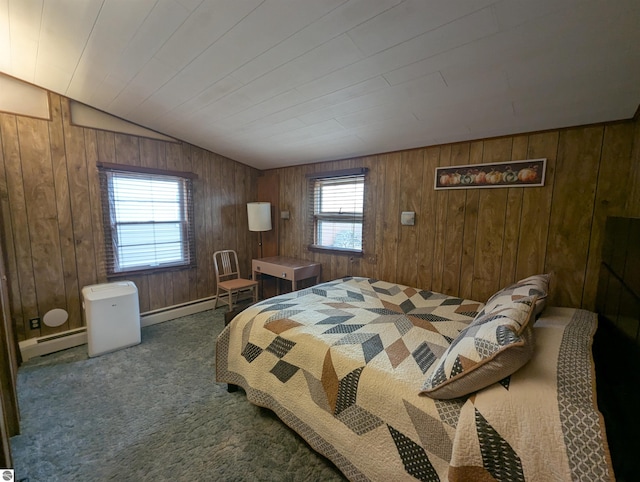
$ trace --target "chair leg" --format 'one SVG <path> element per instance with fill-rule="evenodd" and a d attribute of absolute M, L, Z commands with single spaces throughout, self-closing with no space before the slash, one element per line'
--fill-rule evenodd
<path fill-rule="evenodd" d="M 214 307 L 214 310 L 217 309 L 219 298 L 219 288 L 217 288 L 216 295 L 216 299 Z"/>
<path fill-rule="evenodd" d="M 232 297 L 233 291 L 231 290 L 229 290 L 229 312 L 232 311 L 233 307 L 233 302 Z"/>
<path fill-rule="evenodd" d="M 253 299 L 254 303 L 257 303 L 258 301 L 258 285 L 254 285 L 253 288 Z"/>

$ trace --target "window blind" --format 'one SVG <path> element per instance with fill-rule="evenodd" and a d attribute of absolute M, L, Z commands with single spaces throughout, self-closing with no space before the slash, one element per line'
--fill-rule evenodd
<path fill-rule="evenodd" d="M 195 239 L 193 221 L 193 183 L 191 178 L 183 176 L 126 170 L 120 170 L 116 168 L 99 168 L 101 186 L 107 274 L 114 275 L 149 270 L 183 266 L 188 267 L 195 265 Z"/>
<path fill-rule="evenodd" d="M 363 253 L 364 195 L 366 170 L 362 169 L 351 170 L 320 174 L 314 174 L 309 177 L 309 194 L 308 231 L 310 235 L 310 249 L 314 249 L 344 251 L 352 253 Z"/>

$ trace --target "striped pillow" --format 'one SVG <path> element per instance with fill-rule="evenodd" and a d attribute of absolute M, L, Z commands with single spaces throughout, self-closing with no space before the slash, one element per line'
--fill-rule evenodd
<path fill-rule="evenodd" d="M 516 371 L 526 363 L 533 355 L 534 341 L 531 321 L 537 297 L 535 295 L 517 299 L 497 307 L 483 315 L 479 314 L 469 326 L 463 330 L 431 368 L 420 393 L 436 399 L 449 399 L 461 397 L 497 382 Z"/>

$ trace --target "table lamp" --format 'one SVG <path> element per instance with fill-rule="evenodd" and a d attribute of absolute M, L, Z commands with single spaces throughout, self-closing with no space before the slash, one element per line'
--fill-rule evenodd
<path fill-rule="evenodd" d="M 247 203 L 248 225 L 248 229 L 253 232 L 259 232 L 259 244 L 260 258 L 263 258 L 262 245 L 262 232 L 272 230 L 271 215 L 271 204 L 268 202 L 253 202 Z"/>

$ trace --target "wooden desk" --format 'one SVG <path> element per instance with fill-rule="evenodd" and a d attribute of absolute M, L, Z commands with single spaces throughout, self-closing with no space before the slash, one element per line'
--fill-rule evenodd
<path fill-rule="evenodd" d="M 319 283 L 321 272 L 321 264 L 304 260 L 279 256 L 253 259 L 252 263 L 253 279 L 256 280 L 258 274 L 265 274 L 282 279 L 290 280 L 292 284 L 292 291 L 296 291 L 298 281 L 310 278 L 315 277 L 315 284 Z"/>

